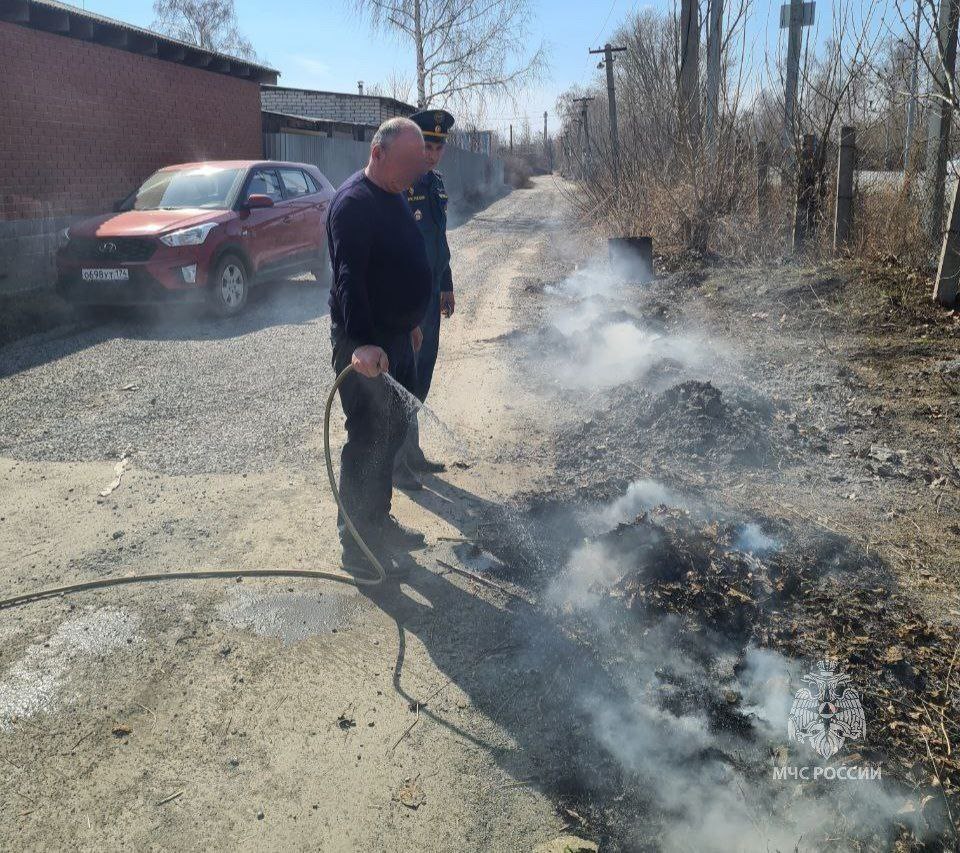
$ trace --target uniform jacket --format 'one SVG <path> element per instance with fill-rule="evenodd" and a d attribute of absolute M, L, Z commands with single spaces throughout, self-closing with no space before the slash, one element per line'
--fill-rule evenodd
<path fill-rule="evenodd" d="M 424 240 L 432 272 L 434 289 L 443 292 L 449 292 L 453 290 L 450 262 L 451 257 L 446 235 L 448 198 L 440 173 L 431 170 L 417 180 L 407 191 L 407 198 Z"/>

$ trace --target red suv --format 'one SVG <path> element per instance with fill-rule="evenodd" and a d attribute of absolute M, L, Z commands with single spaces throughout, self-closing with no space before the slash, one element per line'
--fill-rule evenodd
<path fill-rule="evenodd" d="M 88 304 L 124 304 L 161 301 L 177 298 L 205 298 L 220 315 L 230 315 L 242 311 L 251 285 L 268 278 L 311 270 L 318 280 L 327 281 L 329 266 L 326 247 L 325 218 L 335 188 L 314 165 L 269 161 L 218 161 L 169 166 L 154 173 L 141 187 L 117 205 L 115 213 L 82 220 L 64 231 L 57 254 L 58 292 L 72 302 Z"/>

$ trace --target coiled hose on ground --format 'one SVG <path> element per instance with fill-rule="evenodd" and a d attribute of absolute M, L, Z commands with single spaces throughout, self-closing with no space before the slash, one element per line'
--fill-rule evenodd
<path fill-rule="evenodd" d="M 169 580 L 194 580 L 216 578 L 259 577 L 298 577 L 329 580 L 357 586 L 377 586 L 385 580 L 386 574 L 383 566 L 364 540 L 343 506 L 333 469 L 329 438 L 331 410 L 337 391 L 354 368 L 349 364 L 336 378 L 327 397 L 324 418 L 324 452 L 330 488 L 348 530 L 373 567 L 375 574 L 369 577 L 315 569 L 251 569 L 178 571 L 105 578 L 25 593 L 0 600 L 0 609 L 6 609 L 60 595 L 113 586 Z"/>

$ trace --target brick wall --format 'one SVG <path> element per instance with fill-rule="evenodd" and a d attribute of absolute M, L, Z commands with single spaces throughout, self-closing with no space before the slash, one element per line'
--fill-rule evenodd
<path fill-rule="evenodd" d="M 109 211 L 114 201 L 126 195 L 161 165 L 192 160 L 261 157 L 260 84 L 0 21 L 0 56 L 4 57 L 0 95 L 0 290 L 10 291 L 50 282 L 49 254 L 57 231 L 78 215 Z"/>
<path fill-rule="evenodd" d="M 334 121 L 377 126 L 387 119 L 398 115 L 405 116 L 413 113 L 415 108 L 392 99 L 375 96 L 328 92 L 280 87 L 264 86 L 261 95 L 262 109 L 267 111 Z"/>

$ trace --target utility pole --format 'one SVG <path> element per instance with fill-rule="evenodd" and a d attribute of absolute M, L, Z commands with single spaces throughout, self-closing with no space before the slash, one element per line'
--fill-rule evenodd
<path fill-rule="evenodd" d="M 595 99 L 593 97 L 573 98 L 574 103 L 581 103 L 581 115 L 583 135 L 584 151 L 584 158 L 583 177 L 588 178 L 590 171 L 590 145 L 588 115 L 588 103 Z"/>
<path fill-rule="evenodd" d="M 927 142 L 927 163 L 928 193 L 927 232 L 931 243 L 938 244 L 942 235 L 946 172 L 949 147 L 953 88 L 951 82 L 954 78 L 957 50 L 958 24 L 960 17 L 960 0 L 940 0 L 938 20 L 938 40 L 937 59 L 934 65 L 934 102 L 931 106 Z"/>
<path fill-rule="evenodd" d="M 604 59 L 601 63 L 601 67 L 605 66 L 606 70 L 608 101 L 608 110 L 611 146 L 613 183 L 615 190 L 619 185 L 619 145 L 614 73 L 613 71 L 614 53 L 626 51 L 626 47 L 613 47 L 608 41 L 602 49 L 594 50 L 589 50 L 589 54 L 604 54 Z"/>
<path fill-rule="evenodd" d="M 814 23 L 815 3 L 801 0 L 791 0 L 788 4 L 781 6 L 780 29 L 788 29 L 787 64 L 785 82 L 785 105 L 783 135 L 783 146 L 788 166 L 792 165 L 794 158 L 794 125 L 799 75 L 802 34 L 802 29 Z"/>
<path fill-rule="evenodd" d="M 547 164 L 551 172 L 553 171 L 553 159 L 550 150 L 548 136 L 548 111 L 544 111 L 543 118 L 544 122 L 543 131 L 543 137 L 544 155 L 547 159 Z"/>
<path fill-rule="evenodd" d="M 513 150 L 513 128 L 512 123 L 509 126 L 509 150 L 512 154 Z"/>
<path fill-rule="evenodd" d="M 904 170 L 904 181 L 908 181 L 908 176 L 913 136 L 913 130 L 916 119 L 919 83 L 920 28 L 922 12 L 921 6 L 922 0 L 917 0 L 915 15 L 915 25 L 913 37 L 913 58 L 908 107 L 906 121 L 904 150 L 903 154 Z"/>
<path fill-rule="evenodd" d="M 700 132 L 699 97 L 699 0 L 681 0 L 680 25 L 681 48 L 680 53 L 680 123 L 687 142 L 691 147 L 696 147 Z"/>
<path fill-rule="evenodd" d="M 706 136 L 712 159 L 716 159 L 717 145 L 720 81 L 721 75 L 722 21 L 723 9 L 723 0 L 709 0 L 709 21 L 707 41 L 707 87 L 706 110 Z"/>

